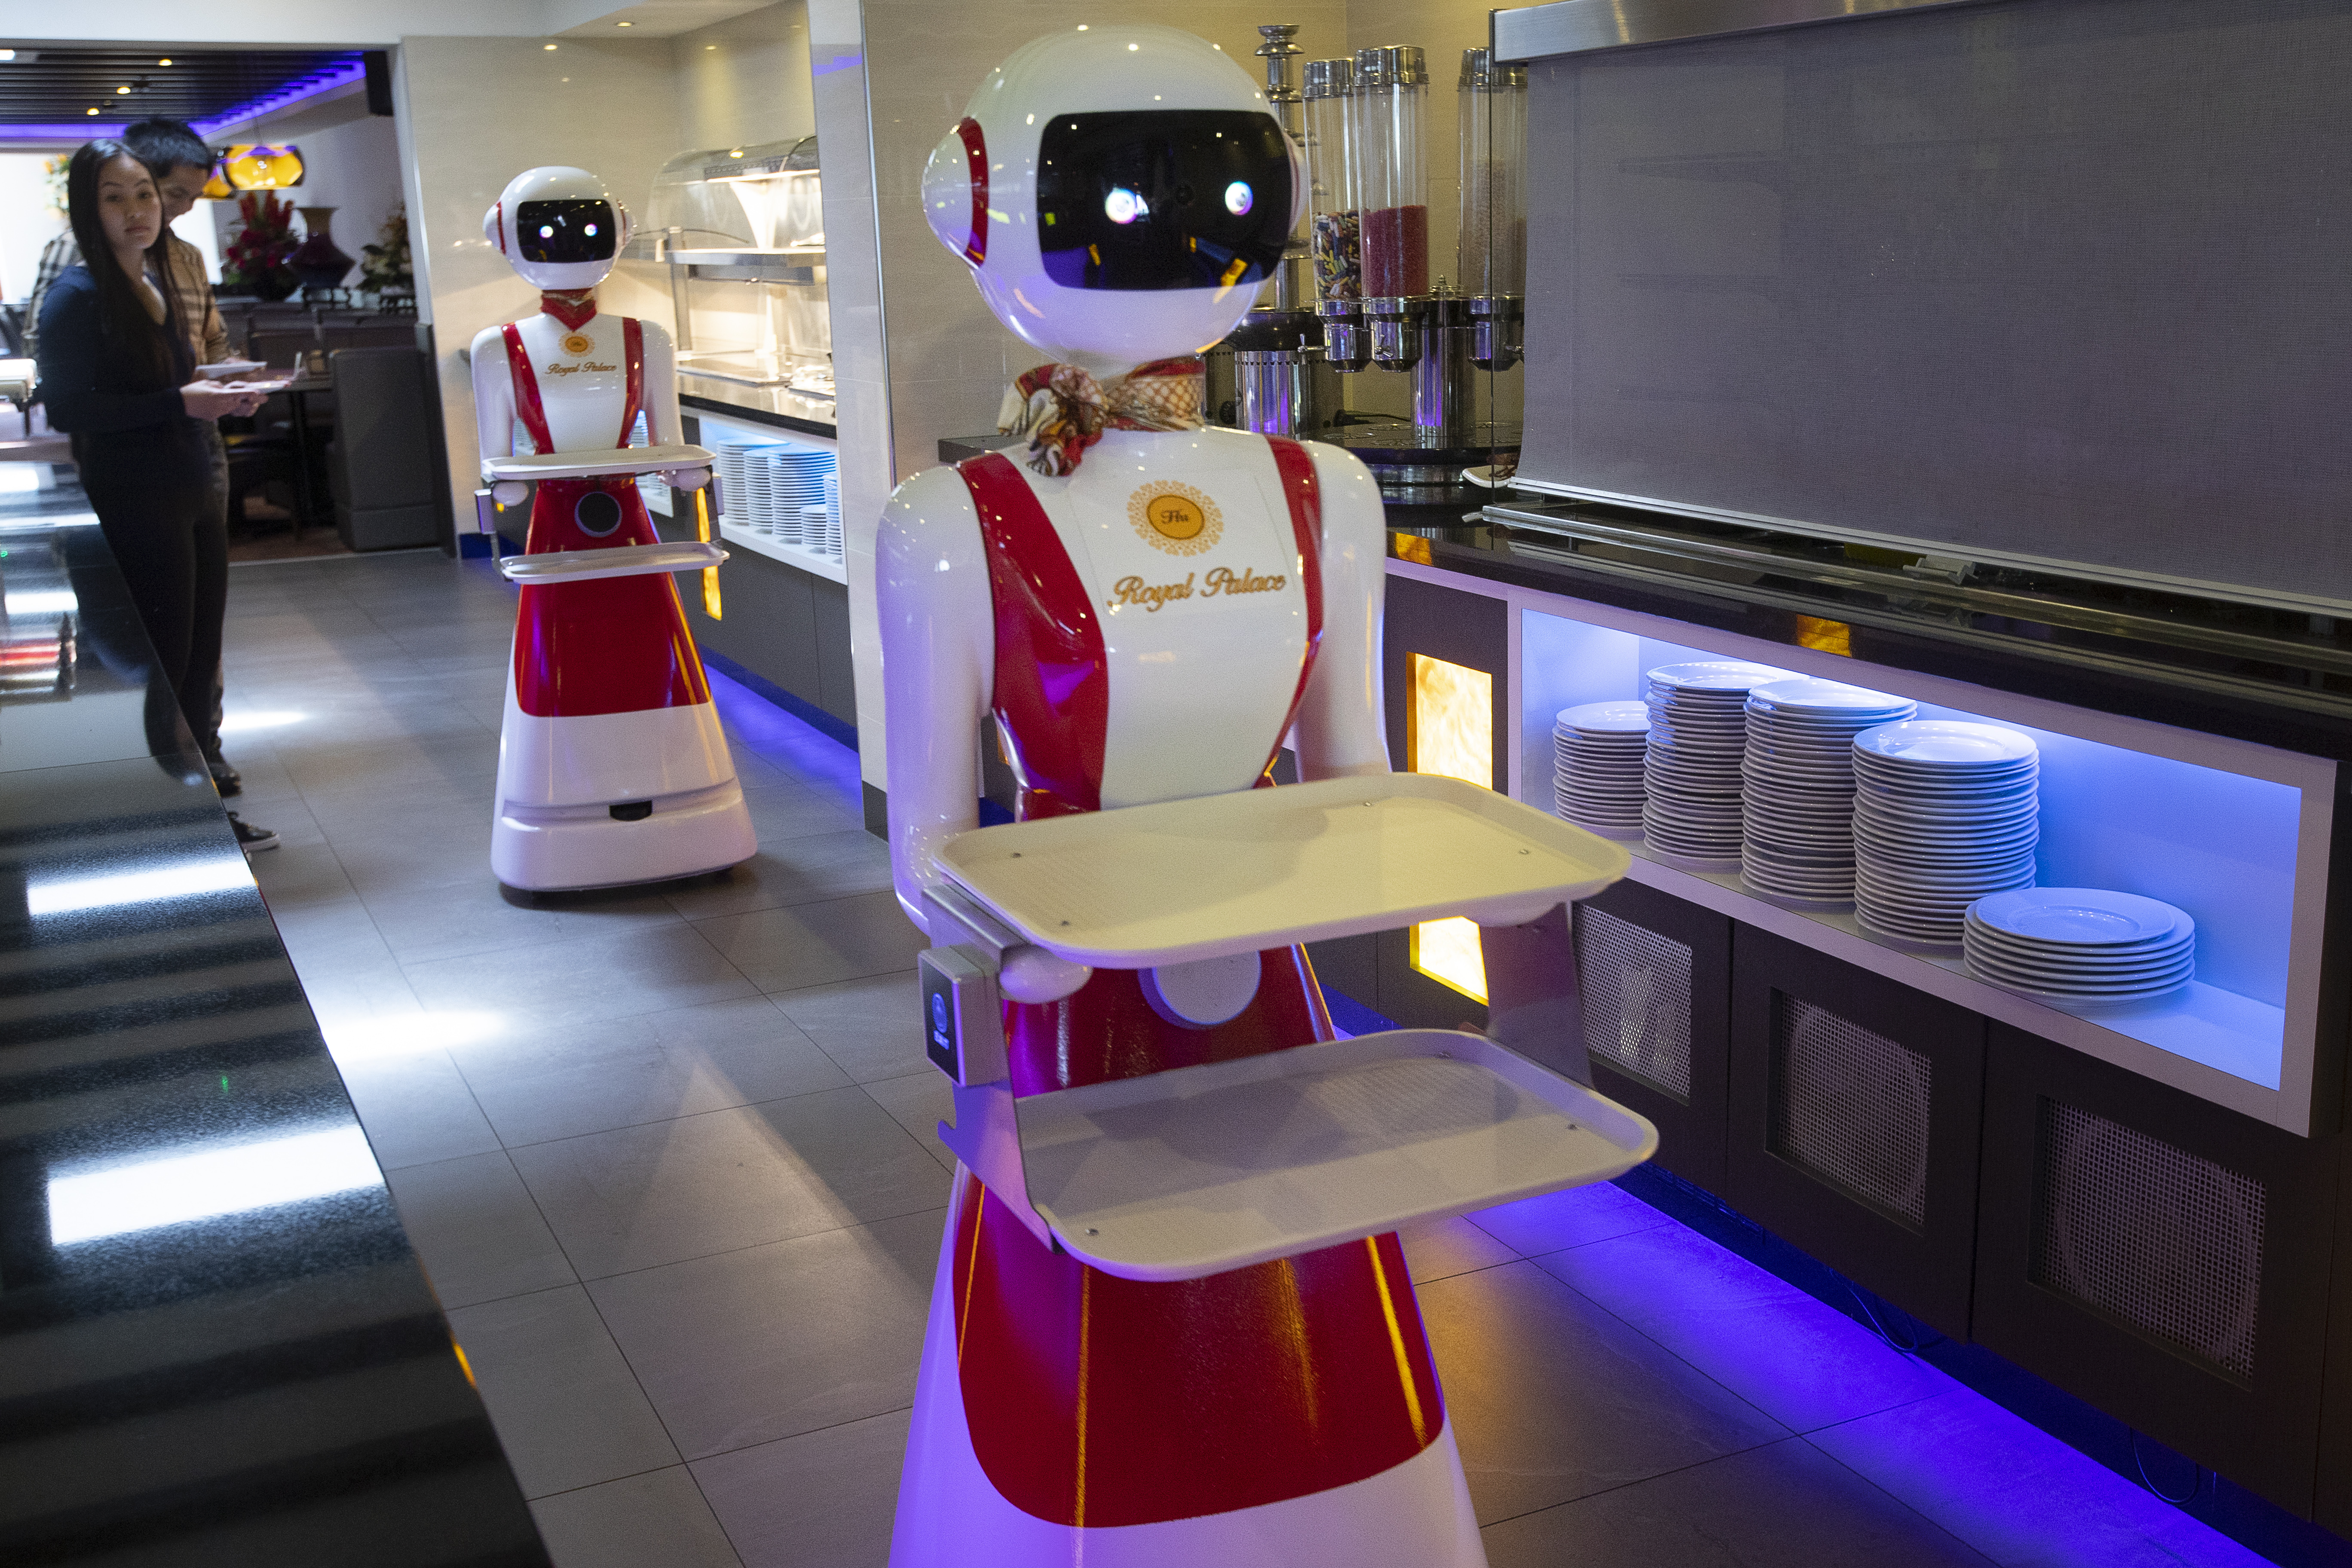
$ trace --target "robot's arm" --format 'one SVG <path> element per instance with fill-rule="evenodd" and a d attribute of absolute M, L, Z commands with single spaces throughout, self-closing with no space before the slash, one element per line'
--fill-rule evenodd
<path fill-rule="evenodd" d="M 1309 443 L 1321 493 L 1324 623 L 1320 648 L 1299 710 L 1295 731 L 1300 775 L 1304 781 L 1387 773 L 1391 770 L 1385 742 L 1382 692 L 1381 631 L 1385 574 L 1384 519 L 1377 484 L 1361 460 L 1334 447 Z"/>
<path fill-rule="evenodd" d="M 878 627 L 883 657 L 889 831 L 894 882 L 900 902 L 919 927 L 929 925 L 920 909 L 923 886 L 936 879 L 931 855 L 946 838 L 976 826 L 980 780 L 975 735 L 992 696 L 993 610 L 978 519 L 968 490 L 953 469 L 928 469 L 898 487 L 879 526 L 876 561 Z"/>
<path fill-rule="evenodd" d="M 642 405 L 647 420 L 649 444 L 657 446 L 680 442 L 683 438 L 674 346 L 670 333 L 658 323 L 646 319 L 640 321 L 646 365 Z"/>
<path fill-rule="evenodd" d="M 478 333 L 471 345 L 470 364 L 479 456 L 482 463 L 513 455 L 515 409 L 512 379 L 501 328 L 494 325 Z"/>

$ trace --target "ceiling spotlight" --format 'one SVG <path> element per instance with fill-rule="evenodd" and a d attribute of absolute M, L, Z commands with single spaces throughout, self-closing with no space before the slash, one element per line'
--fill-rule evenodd
<path fill-rule="evenodd" d="M 634 21 L 623 20 L 616 22 L 615 26 L 621 27 L 629 27 L 634 26 Z"/>
<path fill-rule="evenodd" d="M 118 96 L 129 96 L 132 89 L 128 86 L 120 86 L 115 89 Z"/>
<path fill-rule="evenodd" d="M 543 49 L 548 52 L 553 52 L 557 50 L 559 46 L 553 43 L 550 43 L 543 46 Z"/>
<path fill-rule="evenodd" d="M 86 111 L 88 116 L 95 117 L 100 112 L 99 108 L 92 106 Z"/>
<path fill-rule="evenodd" d="M 16 57 L 16 51 L 12 48 L 0 48 L 0 62 L 13 61 Z"/>
<path fill-rule="evenodd" d="M 162 67 L 171 67 L 173 63 L 173 59 L 168 58 L 159 58 L 157 64 Z"/>

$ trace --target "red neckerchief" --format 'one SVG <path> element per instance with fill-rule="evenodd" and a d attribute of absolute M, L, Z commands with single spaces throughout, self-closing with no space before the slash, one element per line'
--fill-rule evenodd
<path fill-rule="evenodd" d="M 557 320 L 572 331 L 579 331 L 597 312 L 595 291 L 592 289 L 563 291 L 543 291 L 541 301 L 542 311 Z"/>
<path fill-rule="evenodd" d="M 1104 429 L 1180 430 L 1202 427 L 1205 369 L 1200 357 L 1187 356 L 1148 363 L 1105 384 L 1077 366 L 1053 362 L 1018 375 L 1000 406 L 999 432 L 1030 437 L 1028 467 L 1048 477 L 1066 476 L 1080 466 L 1085 449 L 1098 441 Z"/>

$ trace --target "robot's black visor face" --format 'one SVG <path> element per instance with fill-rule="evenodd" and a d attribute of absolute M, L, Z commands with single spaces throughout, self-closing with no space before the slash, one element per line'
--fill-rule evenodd
<path fill-rule="evenodd" d="M 618 224 L 610 204 L 601 199 L 529 201 L 519 205 L 516 221 L 522 258 L 540 263 L 574 263 L 609 260 L 614 256 Z"/>
<path fill-rule="evenodd" d="M 1058 116 L 1045 128 L 1041 142 L 1037 190 L 1038 234 L 1045 268 L 1053 281 L 1071 289 L 1128 290 L 1210 288 L 1258 282 L 1276 267 L 1290 230 L 1293 170 L 1279 123 L 1264 112 L 1221 110 L 1142 110 Z"/>

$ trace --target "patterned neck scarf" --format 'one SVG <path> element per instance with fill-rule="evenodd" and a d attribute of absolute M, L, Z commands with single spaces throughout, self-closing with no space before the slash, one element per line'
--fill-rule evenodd
<path fill-rule="evenodd" d="M 543 291 L 541 301 L 542 311 L 557 320 L 575 333 L 598 312 L 595 292 L 593 289 L 564 291 Z"/>
<path fill-rule="evenodd" d="M 1079 366 L 1052 362 L 1022 374 L 1007 391 L 999 413 L 999 432 L 1029 437 L 1027 466 L 1043 476 L 1066 477 L 1080 466 L 1085 449 L 1098 441 L 1105 429 L 1174 431 L 1202 427 L 1205 367 L 1200 357 L 1189 356 L 1149 363 L 1105 384 Z"/>

